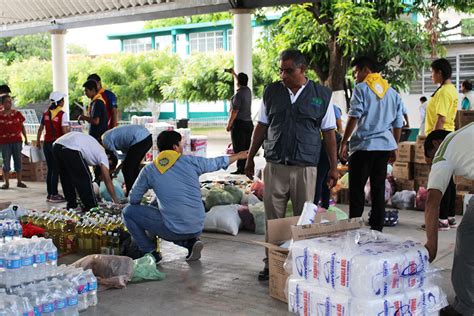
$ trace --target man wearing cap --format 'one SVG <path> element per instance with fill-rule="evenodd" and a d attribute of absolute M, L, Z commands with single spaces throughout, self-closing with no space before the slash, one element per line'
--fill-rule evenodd
<path fill-rule="evenodd" d="M 101 138 L 103 134 L 108 128 L 108 123 L 107 114 L 105 106 L 105 102 L 101 95 L 98 93 L 97 84 L 94 80 L 87 80 L 83 85 L 85 92 L 86 96 L 92 100 L 89 106 L 89 115 L 80 115 L 77 120 L 82 120 L 87 121 L 90 125 L 89 135 L 93 136 L 101 144 Z"/>
<path fill-rule="evenodd" d="M 109 173 L 115 169 L 117 162 L 116 156 L 110 152 L 106 152 L 96 139 L 83 133 L 77 132 L 69 132 L 56 140 L 53 145 L 53 153 L 57 163 L 60 178 L 63 190 L 67 203 L 66 209 L 77 207 L 76 193 L 76 189 L 86 212 L 97 205 L 97 201 L 92 184 L 92 178 L 89 170 L 89 166 L 98 167 L 101 171 L 101 177 L 105 184 L 107 190 L 115 203 L 119 203 Z"/>
<path fill-rule="evenodd" d="M 232 144 L 234 152 L 238 152 L 249 149 L 253 130 L 253 125 L 251 115 L 252 92 L 248 86 L 248 76 L 244 73 L 240 73 L 237 75 L 233 69 L 230 70 L 237 83 L 238 88 L 231 100 L 231 108 L 228 123 L 226 130 L 231 133 Z M 245 166 L 246 160 L 239 160 L 237 163 L 237 171 L 232 174 L 245 174 Z"/>
<path fill-rule="evenodd" d="M 89 75 L 87 79 L 96 81 L 98 93 L 99 93 L 104 101 L 107 112 L 108 120 L 108 130 L 118 126 L 117 109 L 117 99 L 115 94 L 111 91 L 103 88 L 101 84 L 101 80 L 100 76 L 94 73 L 94 74 Z"/>
<path fill-rule="evenodd" d="M 57 166 L 53 156 L 53 143 L 60 137 L 69 131 L 69 115 L 62 110 L 64 103 L 64 99 L 66 95 L 58 91 L 55 91 L 50 94 L 50 106 L 43 114 L 37 136 L 37 147 L 41 149 L 41 137 L 44 129 L 46 131 L 44 137 L 43 150 L 45 157 L 48 170 L 46 182 L 47 182 L 47 202 L 58 203 L 65 201 L 64 197 L 58 194 L 58 184 L 59 178 Z"/>

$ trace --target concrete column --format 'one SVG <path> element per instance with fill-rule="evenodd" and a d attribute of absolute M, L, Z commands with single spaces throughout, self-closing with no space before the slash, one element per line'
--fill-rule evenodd
<path fill-rule="evenodd" d="M 249 78 L 248 88 L 253 89 L 252 70 L 252 16 L 253 10 L 245 9 L 232 9 L 231 12 L 234 17 L 233 46 L 234 58 L 234 68 L 236 73 L 242 72 L 247 74 Z"/>
<path fill-rule="evenodd" d="M 50 30 L 51 36 L 52 52 L 53 86 L 53 90 L 62 92 L 66 94 L 67 96 L 64 103 L 63 110 L 64 112 L 69 114 L 68 83 L 67 61 L 66 42 L 66 30 Z"/>

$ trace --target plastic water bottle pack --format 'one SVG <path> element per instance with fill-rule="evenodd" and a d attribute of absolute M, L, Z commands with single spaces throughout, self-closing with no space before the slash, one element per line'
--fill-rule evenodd
<path fill-rule="evenodd" d="M 443 307 L 447 305 L 447 298 L 438 286 L 433 285 L 418 289 L 409 290 L 403 293 L 389 295 L 382 298 L 364 299 L 337 292 L 328 292 L 327 289 L 317 287 L 303 279 L 292 276 L 288 282 L 288 301 L 289 311 L 301 315 L 308 315 L 329 316 L 334 315 L 347 316 L 370 315 L 400 315 L 421 316 L 438 315 L 438 311 Z"/>
<path fill-rule="evenodd" d="M 393 236 L 371 231 L 354 230 L 342 233 L 294 242 L 291 248 L 292 264 L 292 274 L 324 287 L 329 288 L 358 297 L 367 298 L 383 297 L 387 295 L 396 294 L 409 289 L 422 287 L 425 283 L 425 273 L 428 266 L 428 253 L 422 244 L 408 240 L 404 241 Z"/>

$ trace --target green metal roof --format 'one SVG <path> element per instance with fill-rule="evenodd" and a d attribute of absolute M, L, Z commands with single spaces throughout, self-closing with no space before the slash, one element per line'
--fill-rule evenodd
<path fill-rule="evenodd" d="M 213 30 L 219 30 L 228 29 L 232 28 L 232 20 L 223 20 L 219 21 L 211 22 L 194 23 L 177 25 L 168 27 L 163 27 L 135 32 L 106 35 L 109 40 L 119 40 L 135 38 L 140 38 L 154 36 L 162 36 L 176 34 L 182 34 L 206 31 Z M 273 16 L 267 16 L 265 20 L 261 22 L 257 22 L 254 18 L 252 21 L 252 27 L 269 25 L 280 19 L 281 16 L 271 15 Z"/>

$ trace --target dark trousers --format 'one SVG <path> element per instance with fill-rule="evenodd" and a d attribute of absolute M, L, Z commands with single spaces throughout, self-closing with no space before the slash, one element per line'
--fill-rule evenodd
<path fill-rule="evenodd" d="M 371 197 L 371 204 L 372 208 L 369 223 L 372 229 L 382 231 L 383 227 L 385 210 L 385 182 L 387 171 L 387 167 L 390 151 L 357 151 L 349 157 L 349 193 L 350 199 L 349 218 L 361 217 L 364 209 L 365 199 L 364 188 L 369 177 L 370 177 Z"/>
<path fill-rule="evenodd" d="M 58 188 L 57 190 L 59 178 L 57 166 L 57 162 L 55 160 L 53 153 L 53 142 L 45 142 L 43 146 L 43 151 L 45 156 L 47 167 L 48 168 L 46 181 L 47 183 L 47 191 L 48 195 L 58 195 Z"/>
<path fill-rule="evenodd" d="M 92 185 L 92 178 L 87 164 L 79 151 L 69 149 L 59 144 L 55 144 L 53 147 L 53 153 L 58 165 L 59 175 L 66 201 L 67 201 L 67 208 L 77 208 L 76 193 L 76 189 L 86 211 L 97 206 L 97 202 Z"/>
<path fill-rule="evenodd" d="M 449 217 L 454 217 L 455 215 L 455 207 L 456 191 L 456 187 L 454 182 L 452 178 L 451 179 L 447 188 L 442 198 L 439 209 L 440 211 L 439 219 L 445 220 Z"/>
<path fill-rule="evenodd" d="M 140 164 L 146 154 L 152 146 L 152 136 L 150 136 L 130 147 L 127 153 L 123 162 L 123 166 L 122 171 L 124 177 L 126 188 L 126 195 L 127 197 L 133 185 L 139 174 L 140 170 Z"/>
<path fill-rule="evenodd" d="M 248 150 L 250 147 L 253 130 L 253 125 L 252 121 L 245 121 L 236 119 L 232 128 L 231 132 L 231 136 L 233 148 L 234 152 L 237 153 L 241 151 Z M 237 161 L 237 172 L 244 174 L 245 169 L 246 159 L 242 159 Z"/>
<path fill-rule="evenodd" d="M 324 144 L 322 144 L 320 152 L 320 156 L 319 161 L 317 168 L 317 175 L 316 186 L 314 202 L 317 206 L 320 200 L 321 202 L 321 206 L 326 209 L 330 208 L 329 207 L 330 194 L 330 190 L 327 184 L 327 178 L 330 167 L 330 165 L 326 150 Z"/>

